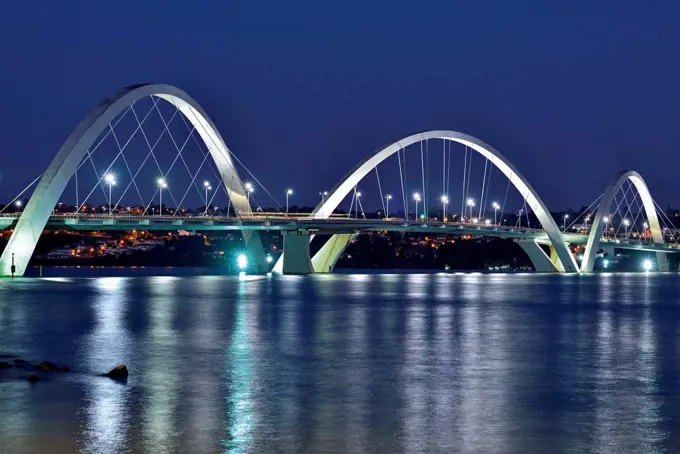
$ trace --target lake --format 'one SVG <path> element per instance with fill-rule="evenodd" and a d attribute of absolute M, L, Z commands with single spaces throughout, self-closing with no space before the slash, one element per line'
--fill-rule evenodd
<path fill-rule="evenodd" d="M 641 452 L 680 451 L 680 274 L 629 274 L 571 275 L 441 274 L 344 274 L 307 276 L 143 276 L 30 278 L 0 281 L 0 353 L 33 361 L 48 360 L 71 367 L 72 372 L 44 374 L 45 380 L 34 384 L 0 369 L 0 452 L 98 453 L 359 452 Z M 121 362 L 131 371 L 126 384 L 99 376 Z"/>

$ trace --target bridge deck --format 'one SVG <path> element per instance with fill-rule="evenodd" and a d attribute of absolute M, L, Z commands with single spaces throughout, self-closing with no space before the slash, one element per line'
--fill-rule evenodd
<path fill-rule="evenodd" d="M 321 234 L 354 233 L 365 231 L 391 231 L 430 234 L 448 234 L 482 236 L 516 239 L 532 239 L 540 243 L 549 244 L 549 240 L 544 230 L 540 229 L 480 224 L 433 221 L 406 221 L 402 219 L 361 219 L 338 217 L 319 219 L 310 217 L 258 215 L 238 217 L 206 216 L 170 216 L 94 215 L 55 214 L 49 218 L 46 229 L 86 231 L 96 230 L 103 231 L 120 231 L 143 230 L 158 231 L 181 230 L 210 231 L 239 231 L 243 230 L 278 231 L 304 230 Z M 676 246 L 659 246 L 646 242 L 608 238 L 602 238 L 602 246 L 612 246 L 618 248 L 651 251 L 680 252 Z M 12 228 L 18 220 L 17 214 L 0 214 L 0 229 Z M 588 236 L 584 234 L 565 233 L 564 238 L 569 244 L 586 244 Z"/>

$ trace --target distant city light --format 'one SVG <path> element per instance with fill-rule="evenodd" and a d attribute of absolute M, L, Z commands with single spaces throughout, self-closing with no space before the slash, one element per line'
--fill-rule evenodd
<path fill-rule="evenodd" d="M 237 264 L 240 269 L 243 270 L 248 267 L 248 260 L 246 255 L 244 254 L 240 254 L 237 258 Z"/>
<path fill-rule="evenodd" d="M 652 268 L 652 261 L 648 259 L 647 259 L 645 260 L 644 260 L 642 265 L 644 270 L 644 271 L 649 272 Z"/>

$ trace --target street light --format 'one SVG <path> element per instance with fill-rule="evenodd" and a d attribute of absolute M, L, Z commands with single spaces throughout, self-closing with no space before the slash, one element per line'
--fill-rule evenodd
<path fill-rule="evenodd" d="M 565 214 L 563 218 L 563 231 L 566 231 L 566 222 L 568 218 L 569 220 L 569 215 L 567 214 Z"/>
<path fill-rule="evenodd" d="M 159 216 L 163 214 L 162 199 L 162 197 L 163 189 L 167 188 L 167 183 L 165 179 L 160 177 L 157 181 L 157 182 L 159 189 Z"/>
<path fill-rule="evenodd" d="M 446 195 L 442 195 L 441 197 L 441 201 L 443 206 L 443 221 L 446 222 L 447 218 L 447 210 L 446 212 L 447 205 L 449 201 L 448 197 Z"/>
<path fill-rule="evenodd" d="M 389 194 L 388 193 L 385 197 L 386 201 L 386 208 L 385 215 L 385 219 L 388 219 L 389 217 L 389 200 L 393 199 L 391 198 L 393 197 Z"/>
<path fill-rule="evenodd" d="M 356 196 L 355 211 L 355 219 L 358 219 L 358 213 L 359 199 L 361 196 L 362 195 L 361 192 L 356 192 Z M 363 210 L 362 211 L 363 213 Z"/>
<path fill-rule="evenodd" d="M 112 174 L 107 173 L 103 176 L 105 181 L 109 186 L 109 196 L 108 200 L 109 210 L 109 215 L 113 214 L 112 213 L 112 186 L 116 184 L 115 176 Z"/>
<path fill-rule="evenodd" d="M 607 233 L 609 220 L 610 220 L 608 216 L 605 216 L 603 219 L 604 224 L 605 222 L 605 228 L 604 237 L 606 240 L 607 236 Z"/>
<path fill-rule="evenodd" d="M 497 225 L 497 210 L 500 209 L 500 205 L 496 202 L 494 202 L 493 201 L 492 206 L 494 210 L 494 224 Z"/>
<path fill-rule="evenodd" d="M 485 225 L 487 225 L 487 226 L 491 224 L 491 223 L 490 219 L 486 219 L 485 221 Z"/>
<path fill-rule="evenodd" d="M 22 210 L 22 202 L 19 200 L 18 199 L 15 203 L 15 204 L 18 208 L 21 213 Z"/>
<path fill-rule="evenodd" d="M 648 224 L 649 223 L 645 222 L 643 224 L 643 232 L 644 240 L 646 243 L 647 238 L 647 234 Z"/>
<path fill-rule="evenodd" d="M 250 207 L 250 195 L 254 190 L 253 186 L 250 182 L 246 182 L 245 184 L 245 188 L 247 195 L 248 208 L 252 214 L 252 210 Z"/>
<path fill-rule="evenodd" d="M 415 212 L 415 219 L 417 222 L 418 218 L 418 204 L 421 200 L 421 198 L 420 193 L 417 193 L 417 192 L 413 194 L 413 200 L 414 200 L 416 205 Z"/>
<path fill-rule="evenodd" d="M 208 181 L 204 181 L 203 185 L 205 190 L 205 208 L 204 215 L 207 216 L 208 208 L 208 191 L 212 190 L 212 188 L 209 182 Z"/>
<path fill-rule="evenodd" d="M 287 189 L 286 192 L 286 214 L 290 213 L 289 212 L 289 196 L 293 194 L 293 190 L 291 189 Z"/>
<path fill-rule="evenodd" d="M 325 198 L 328 194 L 327 190 L 322 192 L 319 192 L 319 194 L 321 198 L 321 206 L 320 211 L 322 218 L 323 216 L 324 206 L 325 202 Z"/>
<path fill-rule="evenodd" d="M 522 226 L 522 218 L 521 218 L 523 211 L 523 209 L 519 209 L 518 214 L 518 224 L 521 229 Z"/>
<path fill-rule="evenodd" d="M 625 229 L 625 234 L 626 240 L 628 237 L 628 227 L 630 224 L 629 220 L 628 219 L 624 219 L 623 222 Z"/>
<path fill-rule="evenodd" d="M 472 210 L 475 206 L 475 202 L 474 199 L 470 198 L 468 198 L 467 201 L 467 206 L 469 207 L 470 211 L 469 218 L 472 218 Z"/>

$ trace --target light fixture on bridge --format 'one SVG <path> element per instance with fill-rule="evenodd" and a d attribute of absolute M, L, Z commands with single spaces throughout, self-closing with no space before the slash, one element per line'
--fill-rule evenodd
<path fill-rule="evenodd" d="M 166 180 L 163 178 L 158 178 L 157 182 L 159 189 L 159 216 L 163 214 L 162 194 L 164 189 L 168 187 Z"/>
<path fill-rule="evenodd" d="M 273 257 L 272 256 L 268 254 L 266 257 L 267 264 L 268 263 L 272 263 L 273 259 Z"/>
<path fill-rule="evenodd" d="M 393 197 L 389 194 L 388 194 L 386 195 L 385 196 L 386 202 L 385 217 L 386 219 L 389 218 L 389 200 L 393 199 L 391 198 Z"/>
<path fill-rule="evenodd" d="M 484 223 L 486 224 L 484 225 L 490 225 L 491 223 L 490 219 L 486 219 Z"/>
<path fill-rule="evenodd" d="M 293 194 L 293 190 L 291 189 L 287 189 L 286 192 L 286 214 L 288 214 L 289 210 L 289 196 Z"/>
<path fill-rule="evenodd" d="M 243 270 L 247 268 L 248 264 L 248 259 L 246 255 L 244 254 L 239 254 L 237 258 L 237 264 L 239 268 L 239 269 Z"/>
<path fill-rule="evenodd" d="M 497 211 L 501 208 L 499 204 L 497 202 L 493 202 L 492 205 L 493 210 L 494 208 L 494 225 L 497 225 Z"/>
<path fill-rule="evenodd" d="M 652 268 L 652 261 L 648 259 L 645 259 L 642 264 L 642 266 L 645 272 L 649 272 Z"/>
<path fill-rule="evenodd" d="M 466 203 L 470 210 L 470 212 L 469 217 L 472 218 L 472 211 L 475 206 L 475 202 L 474 199 L 470 198 L 468 198 Z"/>
<path fill-rule="evenodd" d="M 609 264 L 610 263 L 608 259 L 604 259 L 602 262 L 603 268 L 608 268 Z"/>
<path fill-rule="evenodd" d="M 569 215 L 567 214 L 565 214 L 563 218 L 563 231 L 566 231 L 566 222 L 568 218 L 569 220 Z"/>
<path fill-rule="evenodd" d="M 447 205 L 449 201 L 448 196 L 446 195 L 442 195 L 441 198 L 441 200 L 443 208 L 443 214 L 442 218 L 443 222 L 446 222 L 447 220 Z"/>
<path fill-rule="evenodd" d="M 112 186 L 116 184 L 116 182 L 115 175 L 111 174 L 112 173 L 108 173 L 104 175 L 104 179 L 107 184 L 108 184 L 109 188 L 108 207 L 109 211 L 109 215 L 111 215 L 113 210 L 112 203 Z"/>
<path fill-rule="evenodd" d="M 212 188 L 209 182 L 208 181 L 204 181 L 203 186 L 204 186 L 205 194 L 205 207 L 204 216 L 207 216 L 208 210 L 209 209 L 208 202 L 208 191 L 212 190 Z"/>
<path fill-rule="evenodd" d="M 416 205 L 415 210 L 415 215 L 416 221 L 418 218 L 418 204 L 421 200 L 421 196 L 420 193 L 417 192 L 413 194 L 413 200 L 414 200 Z"/>

